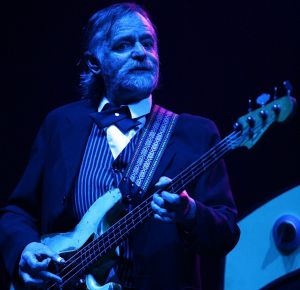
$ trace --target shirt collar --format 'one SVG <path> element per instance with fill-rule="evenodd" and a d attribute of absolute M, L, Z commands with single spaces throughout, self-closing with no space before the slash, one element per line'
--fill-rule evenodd
<path fill-rule="evenodd" d="M 147 114 L 150 113 L 152 105 L 152 95 L 150 95 L 150 96 L 141 100 L 137 102 L 133 103 L 127 105 L 130 111 L 130 112 L 132 119 L 138 118 Z M 98 108 L 98 112 L 101 112 L 103 108 L 109 101 L 106 97 L 103 97 L 100 103 Z"/>

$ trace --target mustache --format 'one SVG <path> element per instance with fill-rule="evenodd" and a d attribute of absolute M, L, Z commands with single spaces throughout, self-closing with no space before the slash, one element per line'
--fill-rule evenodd
<path fill-rule="evenodd" d="M 135 64 L 131 65 L 129 69 L 128 69 L 129 71 L 140 70 L 150 71 L 154 69 L 154 66 L 150 63 L 138 63 L 140 64 Z"/>

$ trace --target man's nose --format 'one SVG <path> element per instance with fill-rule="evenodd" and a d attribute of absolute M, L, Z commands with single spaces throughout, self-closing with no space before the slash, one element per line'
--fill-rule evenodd
<path fill-rule="evenodd" d="M 142 61 L 144 60 L 146 56 L 146 52 L 144 47 L 141 43 L 137 42 L 134 47 L 132 53 L 132 58 L 138 60 Z"/>

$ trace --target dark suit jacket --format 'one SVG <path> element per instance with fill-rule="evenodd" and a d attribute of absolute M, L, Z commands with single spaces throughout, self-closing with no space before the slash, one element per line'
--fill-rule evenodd
<path fill-rule="evenodd" d="M 9 204 L 1 210 L 0 229 L 0 250 L 7 269 L 12 277 L 15 273 L 22 250 L 30 242 L 39 241 L 41 235 L 56 232 L 63 232 L 71 230 L 77 222 L 71 210 L 72 187 L 78 173 L 92 123 L 89 114 L 97 110 L 97 102 L 90 100 L 82 100 L 57 109 L 49 114 L 41 127 L 34 144 L 30 160 L 23 176 L 9 200 Z M 196 220 L 192 228 L 187 231 L 181 225 L 164 223 L 152 219 L 135 231 L 133 235 L 134 268 L 138 289 L 206 289 L 221 289 L 224 255 L 233 248 L 238 239 L 239 231 L 235 221 L 237 213 L 230 189 L 227 176 L 223 162 L 219 162 L 188 187 L 188 192 L 197 202 Z M 154 184 L 161 175 L 173 177 L 217 142 L 219 136 L 214 123 L 204 118 L 183 114 L 179 118 L 176 126 L 153 180 Z"/>

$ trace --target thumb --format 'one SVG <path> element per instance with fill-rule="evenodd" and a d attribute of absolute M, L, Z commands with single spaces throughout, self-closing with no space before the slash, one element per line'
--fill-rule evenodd
<path fill-rule="evenodd" d="M 54 252 L 49 248 L 46 245 L 46 253 L 50 259 L 57 263 L 61 264 L 65 263 L 65 260 L 58 254 Z"/>
<path fill-rule="evenodd" d="M 155 187 L 160 188 L 165 186 L 171 182 L 172 181 L 169 177 L 163 176 L 162 177 L 161 176 L 159 180 L 155 185 Z"/>

